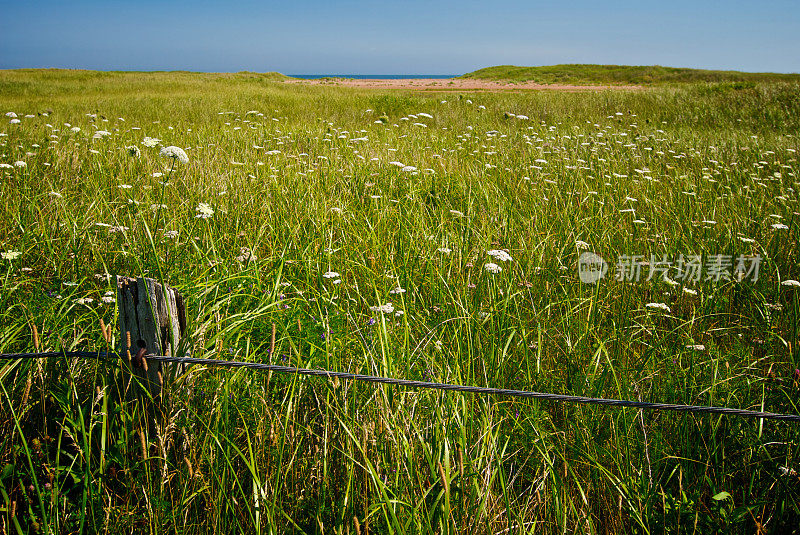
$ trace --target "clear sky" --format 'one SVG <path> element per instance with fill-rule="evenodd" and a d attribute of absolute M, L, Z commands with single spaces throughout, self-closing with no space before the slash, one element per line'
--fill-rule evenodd
<path fill-rule="evenodd" d="M 110 70 L 277 71 L 289 74 L 333 73 L 346 74 L 460 74 L 491 65 L 547 65 L 561 63 L 590 63 L 670 66 L 753 71 L 800 72 L 800 0 L 724 1 L 697 0 L 511 1 L 400 1 L 335 0 L 306 2 L 174 0 L 159 2 L 148 0 L 128 1 L 0 0 L 0 68 L 50 67 Z"/>

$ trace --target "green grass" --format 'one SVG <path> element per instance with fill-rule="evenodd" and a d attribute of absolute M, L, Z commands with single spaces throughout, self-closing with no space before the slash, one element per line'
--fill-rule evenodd
<path fill-rule="evenodd" d="M 0 260 L 0 351 L 115 348 L 118 340 L 105 341 L 99 325 L 116 325 L 116 304 L 102 299 L 113 287 L 104 274 L 161 276 L 186 298 L 191 355 L 279 363 L 418 379 L 584 395 L 798 413 L 798 290 L 781 282 L 800 279 L 797 156 L 800 127 L 800 87 L 796 84 L 700 85 L 580 94 L 551 92 L 442 95 L 285 84 L 248 74 L 98 73 L 83 71 L 4 71 L 0 73 L 0 112 L 15 111 L 22 123 L 0 128 L 0 206 L 0 252 L 20 252 L 18 258 Z M 123 400 L 124 369 L 114 363 L 54 359 L 0 364 L 0 523 L 7 532 L 346 533 L 634 533 L 791 531 L 800 519 L 797 425 L 514 400 L 196 367 L 168 387 L 155 426 L 148 426 L 147 405 Z M 584 285 L 577 276 L 581 241 L 614 265 L 619 256 L 762 255 L 759 279 L 683 281 L 676 287 L 661 279 Z M 175 166 L 141 141 L 147 136 L 185 148 L 191 162 Z M 491 249 L 506 249 L 513 259 L 495 276 L 484 270 Z M 197 218 L 200 202 L 212 207 L 211 218 Z M 393 313 L 370 310 L 391 301 Z M 669 313 L 645 306 L 653 302 L 668 305 Z"/>
<path fill-rule="evenodd" d="M 516 82 L 534 82 L 544 84 L 603 84 L 626 85 L 653 85 L 699 83 L 720 83 L 733 84 L 737 88 L 753 87 L 755 83 L 800 82 L 800 74 L 766 73 L 758 73 L 666 67 L 656 65 L 646 66 L 579 64 L 564 64 L 560 65 L 527 67 L 507 65 L 488 67 L 463 75 L 462 78 L 467 78 Z"/>

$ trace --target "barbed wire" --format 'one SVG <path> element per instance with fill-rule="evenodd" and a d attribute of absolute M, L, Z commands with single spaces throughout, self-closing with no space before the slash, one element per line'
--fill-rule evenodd
<path fill-rule="evenodd" d="M 233 368 L 244 368 L 278 373 L 342 379 L 414 388 L 538 399 L 549 401 L 664 411 L 670 411 L 686 413 L 705 413 L 784 421 L 800 422 L 800 415 L 746 410 L 726 407 L 660 403 L 566 395 L 522 390 L 483 387 L 402 379 L 343 372 L 250 362 L 188 357 L 178 357 L 147 354 L 143 357 L 148 361 L 154 361 L 183 364 L 197 364 Z M 65 352 L 9 353 L 0 354 L 0 360 L 11 360 L 60 357 L 105 360 L 121 358 L 117 353 L 77 351 Z"/>

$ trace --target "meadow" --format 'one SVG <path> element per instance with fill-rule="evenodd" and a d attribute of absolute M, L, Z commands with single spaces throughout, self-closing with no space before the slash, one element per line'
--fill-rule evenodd
<path fill-rule="evenodd" d="M 706 84 L 593 92 L 411 92 L 283 84 L 275 74 L 117 73 L 19 70 L 0 72 L 0 339 L 0 352 L 44 350 L 114 350 L 120 340 L 104 337 L 101 325 L 117 325 L 115 275 L 149 276 L 173 285 L 186 298 L 190 355 L 281 364 L 422 380 L 622 399 L 721 406 L 798 414 L 800 280 L 799 213 L 800 86 L 796 83 Z M 144 423 L 141 405 L 118 394 L 127 371 L 118 361 L 64 359 L 0 361 L 0 533 L 793 533 L 800 524 L 800 428 L 796 423 L 620 409 L 412 389 L 196 366 L 166 385 L 155 428 Z M 581 283 L 577 258 L 588 250 L 605 258 L 610 270 L 597 284 Z M 703 273 L 688 277 L 678 259 L 700 258 Z M 636 256 L 640 278 L 619 269 Z"/>
<path fill-rule="evenodd" d="M 800 75 L 793 73 L 760 73 L 669 67 L 654 65 L 636 66 L 624 65 L 562 64 L 547 66 L 521 66 L 507 65 L 488 67 L 462 75 L 460 78 L 510 81 L 515 83 L 531 81 L 548 84 L 628 84 L 661 86 L 703 83 L 725 83 L 734 84 L 740 88 L 753 87 L 758 83 L 800 83 Z"/>

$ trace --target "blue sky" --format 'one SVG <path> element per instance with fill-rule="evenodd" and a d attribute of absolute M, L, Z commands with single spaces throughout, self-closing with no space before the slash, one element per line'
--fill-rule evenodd
<path fill-rule="evenodd" d="M 364 0 L 279 2 L 180 0 L 166 1 L 16 1 L 0 0 L 0 68 L 51 67 L 109 70 L 276 71 L 285 73 L 414 74 L 459 74 L 495 64 L 546 65 L 561 63 L 656 64 L 671 66 L 755 71 L 800 72 L 800 4 L 797 0 L 735 1 L 545 1 L 419 1 L 371 2 Z"/>

